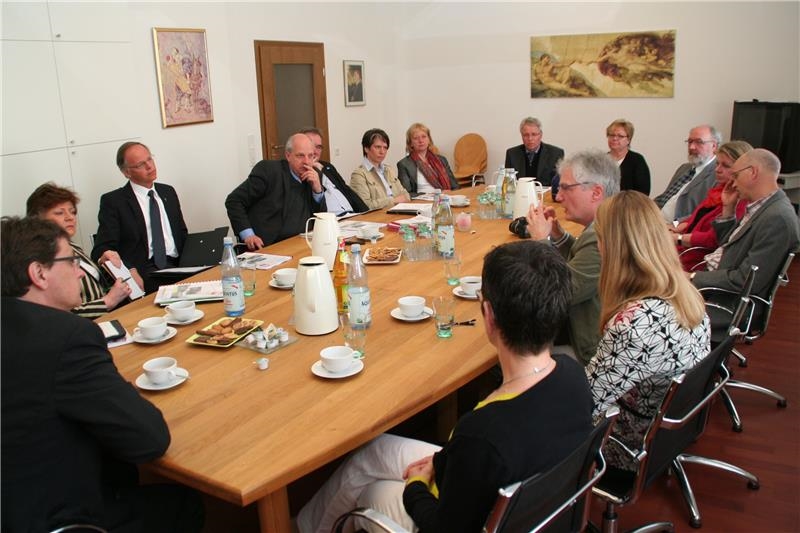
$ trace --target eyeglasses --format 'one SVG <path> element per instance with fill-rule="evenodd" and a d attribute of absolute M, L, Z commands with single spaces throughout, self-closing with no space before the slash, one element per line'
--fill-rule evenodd
<path fill-rule="evenodd" d="M 154 160 L 151 153 L 151 156 L 149 157 L 143 161 L 135 165 L 126 165 L 126 168 L 131 169 L 138 170 L 144 168 L 146 165 L 151 164 L 155 161 Z"/>
<path fill-rule="evenodd" d="M 64 262 L 68 261 L 71 262 L 72 266 L 75 267 L 79 266 L 81 261 L 81 257 L 77 255 L 69 255 L 71 256 L 57 257 L 52 260 L 53 263 L 58 262 Z"/>
<path fill-rule="evenodd" d="M 558 188 L 562 191 L 569 191 L 574 188 L 583 185 L 590 185 L 594 183 L 592 182 L 576 182 L 578 183 L 570 184 L 565 184 L 561 183 Z"/>
<path fill-rule="evenodd" d="M 745 167 L 736 171 L 732 171 L 731 174 L 731 178 L 733 179 L 737 179 L 738 175 L 742 172 L 749 169 L 753 169 L 753 165 L 749 165 Z"/>
<path fill-rule="evenodd" d="M 607 134 L 607 138 L 612 139 L 617 139 L 615 140 L 623 139 L 628 137 L 627 135 L 613 134 Z"/>
<path fill-rule="evenodd" d="M 701 145 L 713 143 L 717 142 L 713 140 L 693 139 L 690 138 L 683 141 L 689 145 L 695 144 L 696 145 Z"/>

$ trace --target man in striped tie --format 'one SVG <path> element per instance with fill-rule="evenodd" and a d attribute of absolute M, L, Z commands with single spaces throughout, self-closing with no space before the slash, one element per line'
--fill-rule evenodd
<path fill-rule="evenodd" d="M 706 196 L 708 191 L 715 183 L 716 151 L 721 141 L 721 134 L 711 125 L 701 125 L 691 129 L 686 140 L 688 153 L 688 162 L 681 165 L 676 171 L 664 192 L 656 197 L 655 201 L 662 210 L 662 214 L 667 222 L 683 219 L 691 214 L 697 206 Z"/>

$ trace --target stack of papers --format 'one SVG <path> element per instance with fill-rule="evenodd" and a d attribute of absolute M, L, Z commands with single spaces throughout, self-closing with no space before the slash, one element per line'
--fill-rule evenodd
<path fill-rule="evenodd" d="M 245 268 L 267 270 L 279 265 L 290 260 L 292 256 L 285 256 L 250 252 L 246 252 L 237 256 L 240 262 L 240 267 Z"/>

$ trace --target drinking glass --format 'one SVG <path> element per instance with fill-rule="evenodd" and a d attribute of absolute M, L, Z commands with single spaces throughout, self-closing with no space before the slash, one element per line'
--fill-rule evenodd
<path fill-rule="evenodd" d="M 461 255 L 456 251 L 452 256 L 444 259 L 444 269 L 445 275 L 448 285 L 455 286 L 459 284 L 461 261 Z"/>
<path fill-rule="evenodd" d="M 347 313 L 339 314 L 339 318 L 343 333 L 345 345 L 355 351 L 354 357 L 359 359 L 363 358 L 365 354 L 366 336 L 367 329 L 357 329 L 352 327 Z"/>
<path fill-rule="evenodd" d="M 241 267 L 241 274 L 243 282 L 244 294 L 246 297 L 254 295 L 256 290 L 256 267 Z"/>
<path fill-rule="evenodd" d="M 452 336 L 452 331 L 454 319 L 455 302 L 453 298 L 449 296 L 440 296 L 433 299 L 434 320 L 437 336 L 441 338 L 448 338 Z"/>

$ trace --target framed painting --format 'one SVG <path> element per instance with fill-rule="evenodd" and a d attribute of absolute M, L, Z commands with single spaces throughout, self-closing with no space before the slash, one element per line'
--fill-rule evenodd
<path fill-rule="evenodd" d="M 344 78 L 345 106 L 362 106 L 366 104 L 364 90 L 364 61 L 343 60 Z"/>
<path fill-rule="evenodd" d="M 153 28 L 154 49 L 157 72 L 157 79 L 161 110 L 162 128 L 213 121 L 213 107 L 211 95 L 206 38 L 206 31 L 201 29 Z"/>
<path fill-rule="evenodd" d="M 564 35 L 531 37 L 530 43 L 531 98 L 582 97 L 651 97 L 666 98 L 673 97 L 674 86 L 675 47 L 676 30 L 663 30 L 623 33 Z"/>

